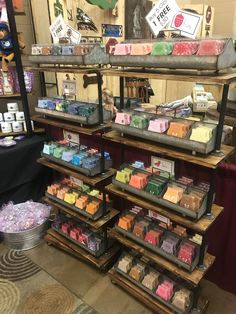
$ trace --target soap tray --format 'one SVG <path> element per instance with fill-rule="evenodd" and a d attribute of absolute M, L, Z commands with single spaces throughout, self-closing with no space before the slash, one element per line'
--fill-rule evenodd
<path fill-rule="evenodd" d="M 55 202 L 60 204 L 71 209 L 75 212 L 76 212 L 93 221 L 96 221 L 102 217 L 104 213 L 103 212 L 103 202 L 101 202 L 101 203 L 98 210 L 95 214 L 96 215 L 92 215 L 86 212 L 86 211 L 68 203 L 63 200 L 60 199 L 55 196 L 52 195 L 47 192 L 45 194 L 47 198 L 48 198 L 54 201 Z M 97 201 L 98 199 L 95 197 L 85 194 L 83 194 L 89 196 L 89 197 L 91 201 L 93 200 Z M 112 202 L 106 202 L 106 206 L 107 208 L 111 206 Z"/>
<path fill-rule="evenodd" d="M 102 173 L 101 163 L 101 159 L 97 164 L 96 167 L 95 167 L 91 169 L 86 169 L 79 166 L 73 165 L 72 163 L 66 162 L 58 158 L 53 157 L 53 156 L 42 153 L 41 152 L 41 156 L 44 157 L 49 160 L 53 161 L 54 163 L 59 164 L 66 167 L 74 170 L 91 177 L 98 175 Z M 104 163 L 105 165 L 105 169 L 103 170 L 107 170 L 112 167 L 112 160 L 105 160 Z"/>

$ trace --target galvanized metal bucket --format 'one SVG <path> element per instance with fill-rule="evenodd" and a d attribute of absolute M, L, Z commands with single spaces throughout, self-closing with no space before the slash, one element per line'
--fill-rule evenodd
<path fill-rule="evenodd" d="M 50 222 L 48 218 L 43 224 L 32 229 L 15 233 L 10 233 L 0 232 L 2 240 L 3 238 L 3 243 L 8 247 L 12 249 L 19 250 L 28 250 L 33 248 L 39 245 L 43 238 L 46 233 L 46 232 L 50 225 Z"/>

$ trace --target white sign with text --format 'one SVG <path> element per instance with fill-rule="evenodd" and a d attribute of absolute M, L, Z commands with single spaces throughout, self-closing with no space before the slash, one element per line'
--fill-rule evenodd
<path fill-rule="evenodd" d="M 185 11 L 186 10 L 181 10 L 176 14 L 175 14 L 171 22 L 170 27 L 181 32 L 181 35 L 194 39 L 195 39 L 196 36 L 198 32 L 198 30 L 202 22 L 202 20 L 203 16 Z"/>
<path fill-rule="evenodd" d="M 146 17 L 146 19 L 154 35 L 157 36 L 162 29 L 169 23 L 171 22 L 173 18 L 180 9 L 175 0 L 161 0 L 157 2 L 157 3 L 148 14 Z"/>
<path fill-rule="evenodd" d="M 53 41 L 54 43 L 58 43 L 60 38 L 61 38 L 65 35 L 67 31 L 67 27 L 62 15 L 60 14 L 56 19 L 50 26 L 49 28 L 52 36 L 53 37 Z"/>

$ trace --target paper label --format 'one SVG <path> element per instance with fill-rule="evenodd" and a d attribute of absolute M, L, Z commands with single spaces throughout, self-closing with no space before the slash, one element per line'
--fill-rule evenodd
<path fill-rule="evenodd" d="M 75 133 L 65 130 L 63 130 L 64 139 L 65 139 L 74 144 L 75 144 L 79 145 L 80 143 L 80 138 L 79 134 Z"/>
<path fill-rule="evenodd" d="M 177 14 L 175 14 L 171 22 L 170 27 L 173 29 L 181 31 L 181 35 L 194 39 L 195 39 L 196 36 L 198 32 L 198 30 L 202 22 L 202 20 L 203 16 L 185 11 L 184 10 L 180 10 Z"/>
<path fill-rule="evenodd" d="M 154 156 L 151 156 L 151 166 L 158 169 L 162 171 L 164 171 L 169 173 L 171 177 L 174 176 L 175 172 L 175 163 L 176 162 L 165 159 Z"/>
<path fill-rule="evenodd" d="M 148 14 L 146 17 L 146 19 L 154 35 L 157 36 L 162 29 L 169 23 L 170 23 L 172 19 L 180 9 L 175 0 L 161 0 L 157 2 L 157 3 Z"/>
<path fill-rule="evenodd" d="M 70 179 L 76 186 L 81 187 L 83 186 L 83 181 L 71 176 L 70 175 Z"/>
<path fill-rule="evenodd" d="M 160 215 L 157 213 L 150 210 L 149 211 L 149 217 L 150 217 L 157 220 L 162 222 L 168 225 L 169 227 L 170 223 L 170 219 L 167 218 L 167 217 Z"/>
<path fill-rule="evenodd" d="M 81 33 L 70 26 L 68 25 L 66 25 L 65 34 L 64 33 L 63 37 L 69 38 L 71 44 L 79 44 L 81 40 Z"/>
<path fill-rule="evenodd" d="M 64 20 L 62 15 L 60 14 L 56 19 L 51 25 L 49 28 L 52 36 L 53 37 L 53 41 L 54 43 L 58 43 L 60 38 L 61 38 L 66 34 L 67 28 L 67 27 Z"/>

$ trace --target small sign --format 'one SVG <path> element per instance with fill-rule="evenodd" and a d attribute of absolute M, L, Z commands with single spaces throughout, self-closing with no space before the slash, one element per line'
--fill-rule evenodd
<path fill-rule="evenodd" d="M 70 26 L 68 25 L 66 25 L 65 33 L 63 37 L 65 37 L 69 38 L 71 44 L 79 44 L 81 40 L 81 33 Z"/>
<path fill-rule="evenodd" d="M 160 215 L 157 213 L 150 210 L 149 209 L 149 213 L 148 216 L 153 219 L 163 222 L 169 226 L 171 222 L 169 221 L 171 220 L 166 217 L 161 215 Z"/>
<path fill-rule="evenodd" d="M 165 159 L 153 156 L 151 158 L 151 166 L 165 172 L 167 172 L 169 173 L 171 177 L 173 177 L 175 173 L 175 163 L 176 162 Z"/>
<path fill-rule="evenodd" d="M 53 42 L 56 43 L 58 43 L 60 38 L 64 37 L 67 31 L 67 26 L 64 20 L 62 15 L 60 14 L 56 19 L 53 24 L 49 27 L 51 34 L 53 38 Z"/>
<path fill-rule="evenodd" d="M 102 36 L 105 37 L 122 37 L 123 35 L 123 26 L 121 25 L 104 24 L 102 24 L 102 25 Z"/>
<path fill-rule="evenodd" d="M 65 130 L 63 130 L 64 139 L 68 140 L 70 143 L 78 145 L 80 144 L 80 138 L 79 134 L 75 133 Z"/>
<path fill-rule="evenodd" d="M 76 96 L 76 80 L 63 80 L 62 85 L 62 94 L 68 96 Z"/>
<path fill-rule="evenodd" d="M 83 185 L 83 181 L 71 176 L 70 175 L 70 179 L 73 183 L 75 185 L 79 187 L 82 187 Z"/>
<path fill-rule="evenodd" d="M 148 14 L 146 17 L 146 19 L 154 35 L 157 36 L 162 29 L 169 23 L 170 23 L 172 19 L 180 9 L 175 0 L 160 0 L 152 9 Z"/>
<path fill-rule="evenodd" d="M 184 10 L 180 10 L 173 18 L 171 22 L 170 27 L 181 32 L 180 34 L 187 37 L 194 39 L 195 39 L 202 21 L 203 16 L 185 11 Z"/>

